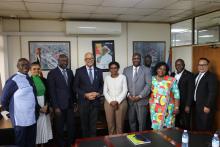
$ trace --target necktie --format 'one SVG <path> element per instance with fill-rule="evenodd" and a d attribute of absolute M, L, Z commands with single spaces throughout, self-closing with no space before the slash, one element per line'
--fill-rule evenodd
<path fill-rule="evenodd" d="M 133 81 L 136 81 L 137 79 L 137 67 L 135 67 L 135 73 L 134 71 Z"/>
<path fill-rule="evenodd" d="M 197 81 L 196 79 L 195 88 L 194 99 L 196 102 L 196 95 L 197 89 L 200 79 L 202 75 L 201 72 L 198 76 Z"/>
<path fill-rule="evenodd" d="M 91 84 L 93 84 L 93 79 L 92 68 L 89 68 L 89 76 Z"/>
<path fill-rule="evenodd" d="M 61 71 L 63 72 L 63 75 L 67 85 L 68 85 L 68 79 L 66 70 Z"/>
<path fill-rule="evenodd" d="M 133 84 L 132 88 L 133 86 L 132 91 L 132 95 L 135 96 L 136 96 L 135 91 L 136 87 L 135 89 L 136 86 L 135 85 L 137 78 L 137 67 L 135 67 L 135 69 L 133 78 L 133 82 L 132 86 Z"/>

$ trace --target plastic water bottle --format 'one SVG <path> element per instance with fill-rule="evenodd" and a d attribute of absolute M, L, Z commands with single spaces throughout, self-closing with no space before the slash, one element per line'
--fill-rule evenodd
<path fill-rule="evenodd" d="M 219 147 L 219 139 L 218 134 L 214 134 L 213 138 L 212 139 L 212 147 Z"/>
<path fill-rule="evenodd" d="M 184 130 L 184 131 L 182 135 L 182 147 L 188 147 L 189 137 L 187 130 Z"/>

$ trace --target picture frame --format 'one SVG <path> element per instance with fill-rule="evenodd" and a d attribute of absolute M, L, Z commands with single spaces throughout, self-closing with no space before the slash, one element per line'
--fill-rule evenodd
<path fill-rule="evenodd" d="M 71 67 L 71 50 L 70 41 L 28 41 L 29 47 L 29 59 L 32 64 L 32 62 L 36 62 L 40 63 L 41 67 L 41 69 L 45 71 L 53 69 L 57 67 L 58 62 L 58 58 L 60 54 L 64 54 L 68 57 L 69 61 L 68 69 L 69 68 Z"/>
<path fill-rule="evenodd" d="M 94 65 L 99 68 L 104 72 L 108 72 L 109 71 L 108 66 L 110 62 L 115 61 L 115 57 L 114 44 L 114 40 L 94 40 L 96 41 L 92 41 L 93 54 L 94 56 L 95 61 Z"/>
<path fill-rule="evenodd" d="M 153 70 L 156 64 L 161 61 L 165 61 L 166 42 L 164 41 L 133 41 L 133 53 L 140 53 L 141 55 L 141 64 L 144 65 L 144 58 L 146 55 L 150 55 L 152 58 L 151 70 Z"/>

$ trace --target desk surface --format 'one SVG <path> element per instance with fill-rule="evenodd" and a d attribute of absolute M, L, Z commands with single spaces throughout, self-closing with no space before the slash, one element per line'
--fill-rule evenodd
<path fill-rule="evenodd" d="M 0 121 L 0 129 L 11 129 L 12 127 L 12 125 L 10 119 L 6 120 L 2 118 Z"/>
<path fill-rule="evenodd" d="M 140 147 L 144 147 L 142 146 L 151 147 L 162 147 L 160 146 L 167 147 L 181 147 L 182 130 L 176 128 L 174 129 L 165 129 L 161 131 L 148 131 L 138 132 L 134 134 L 142 134 L 148 138 L 152 141 L 150 144 L 140 145 L 137 146 Z M 81 139 L 77 139 L 75 144 L 74 147 L 134 147 L 135 145 L 129 141 L 126 137 L 127 134 L 120 134 L 122 135 L 105 136 L 101 137 L 89 138 Z M 203 132 L 190 132 L 189 135 L 189 147 L 208 147 L 212 144 L 211 143 L 212 134 Z"/>

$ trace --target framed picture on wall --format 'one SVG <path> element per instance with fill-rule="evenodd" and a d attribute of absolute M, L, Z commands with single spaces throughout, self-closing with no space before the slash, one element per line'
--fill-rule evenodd
<path fill-rule="evenodd" d="M 152 58 L 152 63 L 151 65 L 152 69 L 154 68 L 156 64 L 160 61 L 165 61 L 165 56 L 166 42 L 164 41 L 133 41 L 133 53 L 140 53 L 142 58 L 141 61 L 142 64 L 144 64 L 144 58 L 146 55 L 150 55 Z"/>
<path fill-rule="evenodd" d="M 108 66 L 108 65 L 110 62 L 115 61 L 114 44 L 114 40 L 101 40 L 99 41 L 92 41 L 93 51 L 94 56 L 95 60 L 95 66 L 103 70 L 104 72 L 109 71 Z"/>
<path fill-rule="evenodd" d="M 60 54 L 64 54 L 68 56 L 69 60 L 70 61 L 71 61 L 70 50 L 70 41 L 29 41 L 29 59 L 31 63 L 34 62 L 39 62 L 41 66 L 42 70 L 47 70 L 54 69 L 56 66 L 57 68 L 58 61 L 57 61 Z M 70 62 L 69 63 L 68 67 L 71 67 Z"/>

